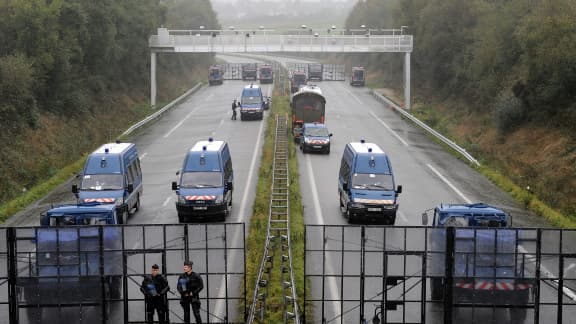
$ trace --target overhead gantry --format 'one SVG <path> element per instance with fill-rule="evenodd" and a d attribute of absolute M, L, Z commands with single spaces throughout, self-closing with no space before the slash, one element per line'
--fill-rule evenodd
<path fill-rule="evenodd" d="M 314 33 L 310 30 L 299 30 L 283 31 L 258 29 L 260 30 L 169 30 L 165 28 L 158 28 L 158 34 L 150 36 L 149 45 L 151 52 L 151 105 L 156 106 L 156 53 L 256 53 L 260 54 L 295 53 L 404 53 L 404 95 L 405 109 L 410 109 L 410 57 L 413 47 L 413 37 L 404 33 L 405 27 L 399 29 L 377 30 L 370 29 L 354 30 L 341 30 L 329 29 L 324 34 Z"/>

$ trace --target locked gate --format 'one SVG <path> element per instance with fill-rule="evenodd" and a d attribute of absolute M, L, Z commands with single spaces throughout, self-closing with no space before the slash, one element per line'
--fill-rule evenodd
<path fill-rule="evenodd" d="M 306 323 L 445 323 L 571 323 L 576 315 L 576 248 L 572 243 L 576 238 L 576 230 L 498 228 L 458 230 L 453 228 L 362 226 L 323 226 L 307 225 L 306 229 L 305 272 L 306 297 L 304 303 Z M 513 237 L 518 246 L 508 250 L 497 237 Z M 481 238 L 496 237 L 488 249 L 483 247 Z M 442 236 L 441 244 L 430 244 Z M 464 241 L 471 249 L 462 249 Z"/>
<path fill-rule="evenodd" d="M 145 321 L 145 308 L 144 297 L 140 289 L 144 277 L 150 274 L 152 264 L 158 264 L 171 288 L 167 295 L 167 316 L 171 323 L 183 323 L 183 313 L 176 284 L 185 260 L 193 261 L 193 271 L 199 273 L 205 283 L 200 295 L 202 320 L 207 323 L 239 323 L 244 321 L 246 300 L 244 224 L 210 224 L 182 225 L 163 225 L 90 226 L 58 228 L 6 228 L 6 248 L 0 251 L 0 256 L 5 252 L 6 267 L 1 268 L 0 272 L 8 269 L 6 278 L 0 282 L 0 311 L 4 316 L 0 317 L 0 323 L 141 323 Z"/>

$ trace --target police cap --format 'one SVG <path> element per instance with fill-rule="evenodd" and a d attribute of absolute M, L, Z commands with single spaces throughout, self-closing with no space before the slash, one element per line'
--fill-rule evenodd
<path fill-rule="evenodd" d="M 159 269 L 159 266 L 157 264 L 153 264 L 152 267 L 152 269 Z"/>

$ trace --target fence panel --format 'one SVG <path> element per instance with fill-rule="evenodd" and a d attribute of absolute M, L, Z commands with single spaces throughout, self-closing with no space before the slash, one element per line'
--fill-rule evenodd
<path fill-rule="evenodd" d="M 0 248 L 0 255 L 6 266 L 0 268 L 0 311 L 7 316 L 9 303 L 14 302 L 16 313 L 12 319 L 0 318 L 0 323 L 138 323 L 145 321 L 144 299 L 140 289 L 143 278 L 148 275 L 153 264 L 159 265 L 171 288 L 168 294 L 168 316 L 171 323 L 183 323 L 183 315 L 176 289 L 177 278 L 183 271 L 183 260 L 190 260 L 194 262 L 193 270 L 202 276 L 205 288 L 200 294 L 202 319 L 208 323 L 225 323 L 243 322 L 246 313 L 238 307 L 245 304 L 245 249 L 244 224 L 195 224 L 191 225 L 146 225 L 61 227 L 41 228 L 16 228 L 2 229 L 7 235 Z M 3 278 L 11 264 L 16 265 L 14 285 L 6 284 L 8 277 Z M 13 297 L 5 297 L 10 289 L 3 288 L 12 285 L 18 293 Z M 13 252 L 13 259 L 7 256 Z M 6 247 L 13 246 L 12 251 Z"/>

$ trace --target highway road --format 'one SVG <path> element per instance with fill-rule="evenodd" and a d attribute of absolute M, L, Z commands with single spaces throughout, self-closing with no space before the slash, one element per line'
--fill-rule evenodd
<path fill-rule="evenodd" d="M 368 89 L 350 87 L 347 82 L 326 81 L 318 83 L 327 99 L 326 122 L 333 135 L 330 155 L 298 153 L 300 184 L 306 225 L 348 225 L 347 221 L 338 208 L 337 178 L 340 159 L 346 143 L 363 139 L 377 144 L 389 154 L 398 184 L 403 186 L 396 225 L 410 228 L 374 228 L 368 236 L 375 253 L 368 254 L 373 257 L 362 262 L 358 248 L 361 243 L 360 227 L 334 228 L 328 231 L 328 240 L 320 233 L 310 234 L 308 247 L 333 248 L 339 252 L 307 260 L 307 272 L 331 274 L 326 281 L 313 280 L 311 288 L 315 299 L 324 294 L 328 301 L 317 303 L 312 317 L 306 323 L 321 323 L 323 318 L 329 323 L 358 323 L 360 294 L 359 265 L 363 264 L 373 275 L 363 293 L 365 298 L 371 298 L 382 293 L 383 249 L 394 251 L 423 246 L 425 242 L 423 230 L 419 229 L 422 212 L 440 203 L 469 202 L 484 202 L 501 207 L 513 214 L 515 227 L 543 227 L 547 225 L 517 204 L 512 198 L 463 162 L 446 152 L 420 129 L 404 120 L 390 109 L 385 108 L 370 95 Z M 240 96 L 241 89 L 247 82 L 226 80 L 222 86 L 205 87 L 151 125 L 138 132 L 133 141 L 138 145 L 144 177 L 144 191 L 141 210 L 129 219 L 129 224 L 177 224 L 177 217 L 170 183 L 175 180 L 186 151 L 197 141 L 210 137 L 229 141 L 235 176 L 235 188 L 232 212 L 225 222 L 249 224 L 257 179 L 265 122 L 230 120 L 232 99 Z M 75 200 L 69 188 L 76 180 L 72 179 L 45 198 L 6 222 L 6 226 L 38 226 L 38 215 L 53 203 Z M 126 245 L 135 249 L 152 247 L 165 242 L 172 242 L 174 248 L 182 247 L 182 228 L 177 226 L 164 233 L 154 230 L 144 233 L 141 227 L 135 226 L 127 232 Z M 219 271 L 242 268 L 244 263 L 242 253 L 235 253 L 225 259 L 221 252 L 195 252 L 190 256 L 197 261 L 194 270 L 201 273 Z M 143 264 L 161 263 L 160 253 L 130 257 L 129 266 L 134 275 L 128 286 L 129 298 L 138 298 L 139 274 L 149 271 Z M 223 285 L 224 275 L 213 275 L 205 292 L 215 298 L 230 295 L 237 296 L 242 279 L 229 277 L 228 288 Z M 422 259 L 392 257 L 387 262 L 388 273 L 404 276 L 418 274 Z M 214 299 L 204 306 L 203 316 L 214 323 L 225 316 L 237 319 L 237 307 Z M 194 252 L 223 236 L 222 224 L 200 228 L 194 236 L 200 239 L 188 243 Z M 465 310 L 456 315 L 457 320 L 474 318 L 476 323 L 509 323 L 503 311 L 481 310 L 472 315 Z M 388 313 L 389 321 L 400 322 L 404 321 L 419 322 L 420 307 L 416 302 Z M 166 268 L 173 289 L 184 256 L 178 253 L 168 253 Z M 411 278 L 403 288 L 399 286 L 389 292 L 391 298 L 400 298 L 412 284 L 417 285 L 405 295 L 415 299 L 422 284 Z M 144 315 L 141 301 L 130 302 L 129 317 L 131 321 L 142 320 Z M 430 306 L 424 310 L 429 323 L 441 323 L 441 308 Z M 235 228 L 227 233 L 230 244 L 242 245 L 242 232 Z M 540 320 L 545 323 L 555 321 L 555 308 L 541 309 Z M 175 297 L 171 296 L 172 320 L 176 323 L 181 317 L 181 310 Z M 230 63 L 256 61 L 245 57 L 218 55 Z M 116 304 L 111 315 L 115 323 L 124 317 L 123 308 Z M 551 246 L 558 246 L 557 237 L 550 235 L 543 239 Z M 555 296 L 555 289 L 543 285 L 543 295 Z M 567 263 L 564 270 L 576 279 L 575 267 Z M 0 308 L 0 323 L 7 323 L 7 310 Z M 61 321 L 77 315 L 54 314 L 56 320 Z M 364 305 L 366 314 L 374 314 L 374 304 Z M 545 264 L 552 273 L 557 273 L 555 264 Z M 575 318 L 576 312 L 569 310 L 565 318 Z M 275 58 L 285 62 L 297 62 L 292 58 Z M 264 93 L 271 93 L 271 86 L 263 85 Z M 83 317 L 81 323 L 91 323 L 89 318 Z M 344 247 L 352 251 L 348 253 L 339 253 Z M 575 238 L 569 237 L 564 242 L 573 242 Z"/>

